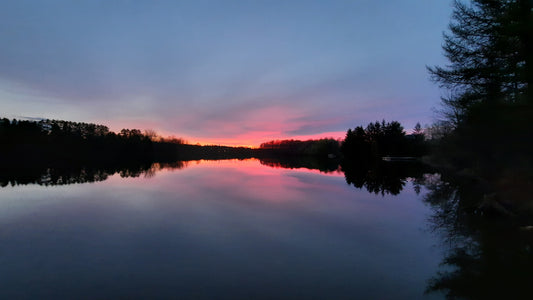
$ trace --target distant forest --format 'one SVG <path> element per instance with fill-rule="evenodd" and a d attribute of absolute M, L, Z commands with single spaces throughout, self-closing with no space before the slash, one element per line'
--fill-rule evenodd
<path fill-rule="evenodd" d="M 144 161 L 148 162 L 159 161 L 168 161 L 199 159 L 245 158 L 252 157 L 252 149 L 240 147 L 239 148 L 219 146 L 200 146 L 183 144 L 183 140 L 174 138 L 164 139 L 154 139 L 153 132 L 143 132 L 138 129 L 123 129 L 118 133 L 109 130 L 108 126 L 87 123 L 53 120 L 30 121 L 26 120 L 10 120 L 5 118 L 0 120 L 0 140 L 2 145 L 0 151 L 0 161 L 4 164 L 18 164 L 22 163 L 43 164 L 54 163 L 52 164 L 93 163 Z"/>
<path fill-rule="evenodd" d="M 114 133 L 106 126 L 86 123 L 52 120 L 31 121 L 25 120 L 9 120 L 4 118 L 0 120 L 0 138 L 2 142 L 2 161 L 7 162 L 17 161 L 21 159 L 32 163 L 38 162 L 85 161 L 121 161 L 135 158 L 141 160 L 149 158 L 153 152 L 150 139 L 143 135 L 140 130 L 132 130 L 124 129 L 119 133 Z"/>
<path fill-rule="evenodd" d="M 58 185 L 102 181 L 117 173 L 122 177 L 151 176 L 161 169 L 180 169 L 185 167 L 190 160 L 211 159 L 242 159 L 256 157 L 264 165 L 276 168 L 299 168 L 316 169 L 326 173 L 333 172 L 344 172 L 347 183 L 359 188 L 366 188 L 369 192 L 384 194 L 398 194 L 404 186 L 407 177 L 422 177 L 419 166 L 389 164 L 381 161 L 380 155 L 416 154 L 408 151 L 416 148 L 423 140 L 422 133 L 407 136 L 398 122 L 377 122 L 369 124 L 365 129 L 358 127 L 353 130 L 348 130 L 345 140 L 325 139 L 303 141 L 293 140 L 280 140 L 265 142 L 255 149 L 240 147 L 186 145 L 182 139 L 157 137 L 152 131 L 142 131 L 138 129 L 122 129 L 119 133 L 111 132 L 107 126 L 87 123 L 53 120 L 10 120 L 0 118 L 0 140 L 2 144 L 0 151 L 0 186 L 24 184 Z"/>
<path fill-rule="evenodd" d="M 138 129 L 123 129 L 117 134 L 104 125 L 56 120 L 41 120 L 37 121 L 4 119 L 0 119 L 1 161 L 5 164 L 18 164 L 22 163 L 45 164 L 95 163 L 140 161 L 151 162 L 167 162 L 183 160 L 265 157 L 310 156 L 326 159 L 339 159 L 343 157 L 355 160 L 379 160 L 383 156 L 420 156 L 426 152 L 425 140 L 421 131 L 407 136 L 399 122 L 383 122 L 370 123 L 364 130 L 361 126 L 348 130 L 345 140 L 325 139 L 301 141 L 297 140 L 276 140 L 263 143 L 256 149 L 241 147 L 186 145 L 182 139 L 157 137 L 153 131 L 142 131 Z"/>
<path fill-rule="evenodd" d="M 416 125 L 412 135 L 406 135 L 403 127 L 398 121 L 387 122 L 384 120 L 380 122 L 369 123 L 366 128 L 359 126 L 353 129 L 349 129 L 340 149 L 346 158 L 355 159 L 362 157 L 380 158 L 386 156 L 420 157 L 427 154 L 428 148 L 427 142 L 420 124 Z"/>

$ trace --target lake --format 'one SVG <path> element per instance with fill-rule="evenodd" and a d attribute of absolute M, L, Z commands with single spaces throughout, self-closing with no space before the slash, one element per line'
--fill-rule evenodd
<path fill-rule="evenodd" d="M 94 180 L 79 180 L 43 175 L 32 184 L 4 183 L 0 191 L 0 299 L 83 298 L 97 299 L 168 298 L 193 299 L 415 299 L 421 298 L 440 299 L 445 296 L 442 292 L 425 293 L 431 279 L 437 275 L 447 249 L 441 235 L 436 233 L 432 219 L 436 210 L 424 200 L 429 191 L 409 177 L 396 178 L 394 190 L 366 181 L 356 185 L 339 169 L 318 170 L 250 159 L 245 160 L 197 161 L 155 165 L 134 175 L 125 171 L 108 174 L 92 174 Z"/>

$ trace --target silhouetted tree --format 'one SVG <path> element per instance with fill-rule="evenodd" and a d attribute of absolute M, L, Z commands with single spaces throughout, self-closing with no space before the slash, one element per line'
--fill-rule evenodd
<path fill-rule="evenodd" d="M 428 146 L 426 142 L 425 134 L 420 123 L 417 123 L 414 128 L 412 134 L 408 136 L 410 140 L 409 144 L 408 142 L 409 153 L 413 153 L 414 156 L 422 156 L 428 153 Z"/>
<path fill-rule="evenodd" d="M 446 66 L 429 68 L 432 79 L 448 90 L 451 95 L 443 100 L 445 120 L 448 128 L 453 128 L 434 148 L 435 161 L 456 169 L 463 170 L 484 178 L 495 185 L 501 178 L 502 174 L 519 173 L 521 177 L 533 179 L 533 154 L 530 150 L 533 144 L 533 96 L 531 92 L 532 70 L 533 11 L 530 0 L 472 0 L 467 4 L 460 1 L 454 1 L 454 11 L 448 33 L 444 37 L 444 52 L 450 63 Z"/>
<path fill-rule="evenodd" d="M 340 153 L 340 146 L 339 141 L 332 139 L 327 139 L 301 141 L 299 140 L 276 140 L 263 143 L 260 145 L 260 149 L 263 155 L 271 154 L 269 155 L 310 156 L 314 156 L 327 158 L 327 157 L 332 155 L 337 157 Z"/>
<path fill-rule="evenodd" d="M 341 150 L 345 156 L 350 157 L 370 157 L 371 153 L 370 144 L 365 131 L 362 126 L 357 126 L 354 130 L 348 129 L 345 139 L 341 146 Z"/>
<path fill-rule="evenodd" d="M 347 159 L 380 159 L 384 156 L 419 156 L 424 152 L 417 148 L 422 144 L 417 145 L 413 138 L 407 138 L 403 127 L 398 121 L 387 122 L 384 121 L 369 123 L 365 129 L 361 126 L 348 130 L 345 139 L 342 143 L 341 148 L 342 152 Z"/>
<path fill-rule="evenodd" d="M 444 52 L 450 63 L 445 67 L 437 67 L 428 68 L 432 76 L 431 78 L 442 86 L 450 90 L 450 97 L 444 98 L 442 103 L 446 106 L 445 117 L 457 126 L 463 121 L 472 105 L 480 103 L 489 103 L 502 102 L 511 103 L 520 102 L 524 103 L 532 101 L 528 95 L 528 88 L 531 83 L 531 56 L 532 20 L 531 5 L 528 0 L 513 1 L 493 0 L 474 0 L 467 4 L 457 0 L 454 4 L 454 10 L 449 28 L 450 33 L 444 33 Z"/>

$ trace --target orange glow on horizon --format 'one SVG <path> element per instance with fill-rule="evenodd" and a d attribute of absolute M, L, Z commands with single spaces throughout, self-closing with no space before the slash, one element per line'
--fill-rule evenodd
<path fill-rule="evenodd" d="M 286 167 L 273 165 L 262 163 L 260 159 L 254 158 L 249 158 L 247 159 L 200 160 L 182 161 L 180 166 L 176 167 L 156 164 L 153 176 L 149 176 L 129 177 L 128 180 L 136 182 L 145 180 L 149 180 L 153 177 L 159 177 L 178 172 L 188 172 L 197 169 L 208 169 L 215 168 L 220 170 L 225 168 L 228 169 L 234 169 L 237 165 L 239 172 L 252 176 L 261 176 L 265 177 L 270 176 L 277 176 L 281 173 L 289 173 L 314 174 L 323 176 L 338 177 L 344 177 L 344 173 L 340 170 L 331 171 L 327 172 L 316 169 L 311 169 L 304 167 Z M 124 178 L 120 177 L 118 173 L 108 179 L 112 183 L 123 182 Z"/>
<path fill-rule="evenodd" d="M 284 132 L 286 127 L 290 129 L 291 125 L 285 125 L 281 122 L 266 130 L 251 131 L 243 133 L 239 133 L 232 136 L 218 137 L 184 135 L 166 130 L 160 130 L 158 122 L 138 120 L 118 121 L 111 122 L 98 120 L 94 123 L 107 125 L 111 131 L 118 132 L 124 128 L 146 130 L 154 130 L 160 137 L 174 137 L 182 139 L 186 141 L 186 143 L 194 145 L 198 144 L 203 146 L 208 145 L 257 148 L 263 143 L 274 140 L 286 140 L 290 139 L 299 140 L 321 139 L 323 138 L 344 139 L 346 131 L 341 131 L 321 132 L 313 134 L 303 135 L 288 135 Z"/>
<path fill-rule="evenodd" d="M 254 133 L 244 134 L 238 137 L 232 138 L 204 138 L 182 137 L 185 140 L 190 144 L 211 145 L 215 145 L 237 147 L 259 148 L 260 144 L 266 142 L 274 140 L 302 140 L 302 141 L 314 139 L 332 138 L 338 140 L 343 140 L 347 132 L 343 131 L 337 131 L 333 132 L 327 132 L 308 135 L 302 135 L 292 136 L 281 134 L 277 135 L 273 134 L 268 134 Z"/>

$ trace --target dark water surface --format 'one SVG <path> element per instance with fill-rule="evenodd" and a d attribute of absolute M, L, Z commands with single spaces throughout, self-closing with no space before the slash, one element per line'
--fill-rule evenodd
<path fill-rule="evenodd" d="M 324 173 L 303 168 L 289 169 L 261 164 L 258 160 L 193 161 L 171 168 L 158 167 L 137 177 L 125 177 L 115 173 L 98 182 L 64 185 L 8 185 L 0 189 L 0 299 L 77 298 L 105 299 L 134 298 L 229 299 L 291 298 L 316 299 L 394 299 L 443 298 L 441 293 L 424 294 L 429 280 L 437 274 L 444 252 L 442 239 L 427 225 L 433 209 L 421 199 L 428 193 L 424 188 L 417 195 L 412 180 L 401 180 L 401 191 L 397 196 L 386 192 L 371 193 L 347 184 L 344 174 L 339 171 Z"/>

